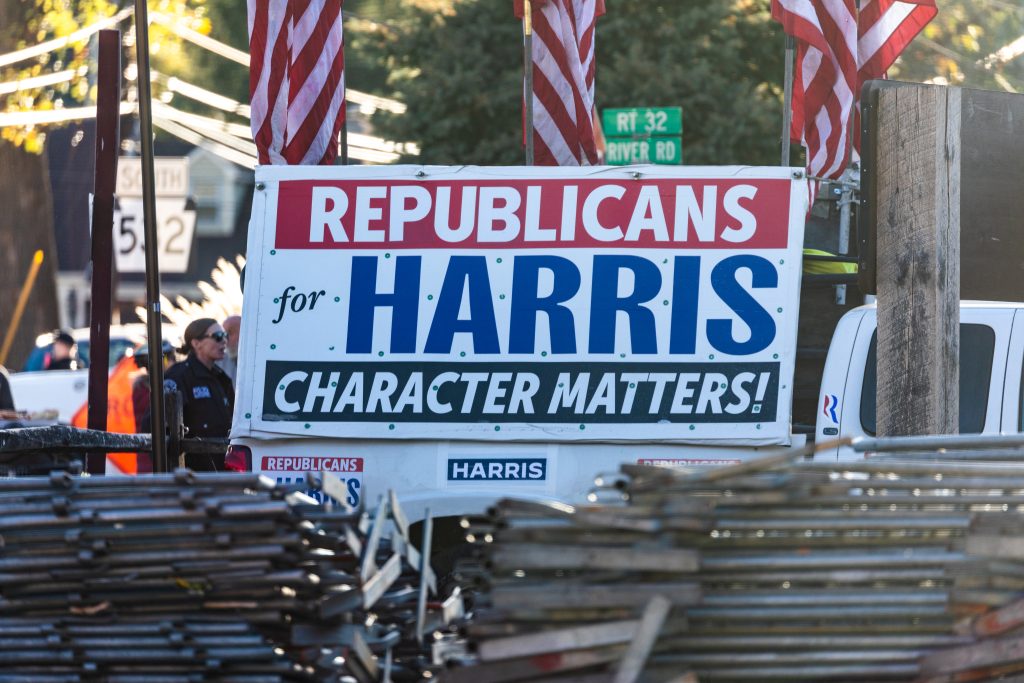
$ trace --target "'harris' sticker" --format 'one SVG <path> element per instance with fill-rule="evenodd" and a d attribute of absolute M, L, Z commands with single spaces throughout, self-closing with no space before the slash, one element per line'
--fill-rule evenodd
<path fill-rule="evenodd" d="M 536 482 L 545 481 L 547 477 L 547 458 L 449 458 L 447 465 L 447 481 L 531 481 Z"/>

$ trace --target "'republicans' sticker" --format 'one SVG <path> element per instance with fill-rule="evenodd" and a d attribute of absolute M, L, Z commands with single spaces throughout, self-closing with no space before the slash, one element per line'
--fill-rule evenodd
<path fill-rule="evenodd" d="M 363 458 L 335 456 L 263 456 L 261 460 L 261 473 L 281 483 L 304 483 L 306 472 L 329 472 L 335 475 L 344 483 L 347 494 L 345 501 L 340 501 L 354 508 L 360 505 L 364 464 Z M 320 502 L 324 502 L 325 496 L 320 490 L 310 488 L 306 493 Z"/>
<path fill-rule="evenodd" d="M 736 459 L 720 459 L 698 458 L 642 458 L 637 460 L 638 465 L 669 467 L 706 466 L 719 466 L 739 464 L 743 461 Z"/>

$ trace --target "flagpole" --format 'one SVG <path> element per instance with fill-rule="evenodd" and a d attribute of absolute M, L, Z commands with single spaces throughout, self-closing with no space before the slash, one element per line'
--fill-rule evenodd
<path fill-rule="evenodd" d="M 790 134 L 792 110 L 792 100 L 795 42 L 794 38 L 787 34 L 785 44 L 784 100 L 783 107 L 783 119 L 781 145 L 781 166 L 790 166 Z"/>
<path fill-rule="evenodd" d="M 524 44 L 524 78 L 525 82 L 524 93 L 525 115 L 524 133 L 525 137 L 525 165 L 534 166 L 533 110 L 532 17 L 532 0 L 524 0 L 523 24 Z"/>
<path fill-rule="evenodd" d="M 348 156 L 348 136 L 347 113 L 347 101 L 343 101 L 343 106 L 346 110 L 340 133 L 340 161 L 341 165 L 348 165 L 349 161 Z"/>

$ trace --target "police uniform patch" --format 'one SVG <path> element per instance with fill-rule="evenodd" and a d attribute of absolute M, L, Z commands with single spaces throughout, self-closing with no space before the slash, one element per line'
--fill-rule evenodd
<path fill-rule="evenodd" d="M 177 384 L 174 380 L 170 379 L 164 379 L 164 392 L 174 392 L 178 390 Z"/>
<path fill-rule="evenodd" d="M 194 386 L 193 389 L 193 397 L 196 399 L 207 398 L 211 398 L 211 392 L 209 387 L 205 386 Z"/>

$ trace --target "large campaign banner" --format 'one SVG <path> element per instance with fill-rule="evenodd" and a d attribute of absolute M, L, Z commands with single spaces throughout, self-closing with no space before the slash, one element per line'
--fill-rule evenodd
<path fill-rule="evenodd" d="M 472 167 L 334 167 L 258 167 L 248 251 L 239 386 L 233 436 L 292 435 L 348 438 L 665 441 L 758 444 L 788 444 L 807 185 L 796 169 L 737 167 L 526 168 Z"/>

